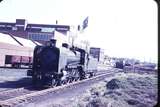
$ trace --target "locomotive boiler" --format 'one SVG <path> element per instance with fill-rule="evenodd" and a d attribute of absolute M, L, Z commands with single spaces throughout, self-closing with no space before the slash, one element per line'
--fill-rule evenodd
<path fill-rule="evenodd" d="M 91 58 L 89 58 L 89 54 L 83 49 L 76 47 L 69 47 L 68 44 L 64 43 L 63 42 L 62 47 L 58 48 L 55 45 L 56 40 L 52 40 L 45 46 L 36 46 L 34 50 L 34 52 L 32 70 L 29 70 L 27 74 L 30 76 L 32 76 L 33 82 L 35 85 L 48 86 L 55 86 L 63 84 L 74 81 L 81 80 L 86 78 L 86 75 L 89 75 L 89 77 L 93 76 L 93 74 L 96 68 L 95 69 L 97 63 L 94 63 L 98 61 L 96 61 L 93 63 L 95 67 L 91 66 L 89 66 L 92 62 Z M 88 67 L 92 67 L 91 69 Z M 92 69 L 95 68 L 94 70 Z"/>

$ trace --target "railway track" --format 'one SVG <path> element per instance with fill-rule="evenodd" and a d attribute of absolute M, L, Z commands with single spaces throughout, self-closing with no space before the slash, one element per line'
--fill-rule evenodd
<path fill-rule="evenodd" d="M 108 71 L 110 71 L 110 72 L 99 74 L 91 78 L 86 79 L 81 81 L 77 81 L 69 84 L 67 84 L 60 86 L 52 88 L 41 90 L 32 90 L 32 87 L 24 88 L 25 87 L 21 88 L 7 91 L 5 91 L 2 93 L 0 93 L 0 107 L 9 107 L 18 106 L 16 105 L 27 103 L 36 101 L 36 99 L 40 99 L 40 97 L 50 95 L 54 93 L 57 93 L 61 91 L 65 90 L 69 88 L 74 88 L 80 86 L 78 85 L 82 85 L 88 82 L 89 83 L 94 83 L 94 81 L 97 81 L 104 80 L 104 78 L 111 76 L 112 76 L 117 72 L 119 71 L 117 69 L 113 69 Z"/>
<path fill-rule="evenodd" d="M 1 94 L 2 93 L 13 90 L 18 89 L 20 89 L 26 87 L 30 87 L 31 85 L 31 79 L 25 79 L 25 80 L 11 81 L 9 81 L 5 82 L 5 81 L 0 83 L 0 96 Z"/>
<path fill-rule="evenodd" d="M 0 101 L 2 101 L 13 98 L 19 96 L 32 93 L 37 91 L 39 90 L 35 90 L 32 86 L 28 87 L 22 87 L 20 88 L 7 90 L 0 93 Z"/>

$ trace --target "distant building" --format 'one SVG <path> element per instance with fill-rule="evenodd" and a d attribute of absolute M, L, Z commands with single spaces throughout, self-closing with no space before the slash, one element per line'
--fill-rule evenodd
<path fill-rule="evenodd" d="M 98 61 L 103 63 L 104 61 L 104 56 L 105 58 L 104 54 L 104 50 L 100 48 L 92 47 L 90 49 L 90 53 L 95 59 L 96 57 Z"/>
<path fill-rule="evenodd" d="M 47 41 L 48 41 L 52 38 L 54 38 L 54 31 L 57 31 L 64 34 L 68 34 L 66 33 L 70 30 L 70 26 L 66 25 L 58 25 L 42 24 L 34 24 L 26 23 L 28 22 L 24 19 L 16 19 L 16 23 L 6 22 L 0 22 L 0 33 L 3 33 L 19 37 L 22 37 L 23 38 L 32 40 L 37 41 L 43 44 Z"/>

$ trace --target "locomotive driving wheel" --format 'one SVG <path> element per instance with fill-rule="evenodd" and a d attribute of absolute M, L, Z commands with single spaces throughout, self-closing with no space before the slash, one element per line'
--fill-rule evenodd
<path fill-rule="evenodd" d="M 53 87 L 60 86 L 62 83 L 63 82 L 59 79 L 54 79 L 56 78 L 52 79 L 51 83 L 51 87 Z"/>
<path fill-rule="evenodd" d="M 79 75 L 80 80 L 82 80 L 86 78 L 86 75 L 82 67 L 80 66 L 78 67 Z"/>

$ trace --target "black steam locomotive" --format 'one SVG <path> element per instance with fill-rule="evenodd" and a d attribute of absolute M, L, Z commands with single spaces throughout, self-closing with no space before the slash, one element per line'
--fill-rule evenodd
<path fill-rule="evenodd" d="M 69 47 L 68 44 L 64 43 L 63 42 L 62 47 L 58 48 L 55 45 L 56 40 L 51 40 L 47 45 L 43 46 L 36 46 L 34 50 L 33 63 L 32 68 L 33 69 L 28 71 L 28 76 L 32 76 L 33 82 L 34 85 L 43 86 L 56 86 L 70 82 L 84 79 L 88 77 L 92 77 L 95 73 L 97 69 L 97 60 L 93 58 L 83 49 L 76 47 Z"/>

